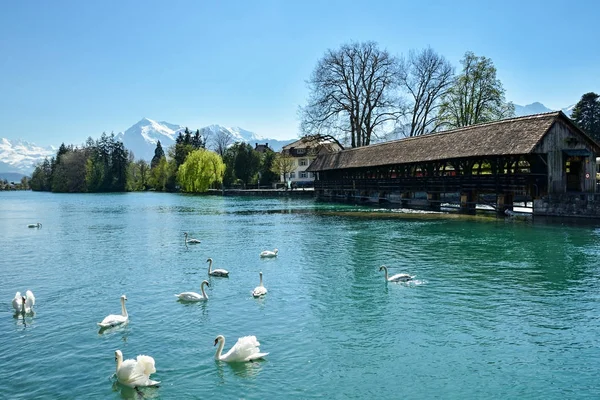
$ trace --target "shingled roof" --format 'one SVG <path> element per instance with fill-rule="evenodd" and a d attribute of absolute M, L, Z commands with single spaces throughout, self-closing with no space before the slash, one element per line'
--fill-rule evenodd
<path fill-rule="evenodd" d="M 497 121 L 489 123 L 475 125 L 442 132 L 381 143 L 318 156 L 311 164 L 307 170 L 312 172 L 336 169 L 367 167 L 396 164 L 400 164 L 482 156 L 518 155 L 532 153 L 537 145 L 556 121 L 560 120 L 564 122 L 581 135 L 594 147 L 598 150 L 598 145 L 573 124 L 563 112 L 559 111 Z"/>

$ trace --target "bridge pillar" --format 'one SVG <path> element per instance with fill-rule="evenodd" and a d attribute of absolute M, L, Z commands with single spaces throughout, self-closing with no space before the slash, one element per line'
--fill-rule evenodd
<path fill-rule="evenodd" d="M 512 193 L 504 193 L 502 194 L 498 194 L 497 197 L 497 210 L 498 214 L 500 214 L 504 215 L 505 211 L 508 209 L 512 211 L 513 210 L 514 194 Z"/>
<path fill-rule="evenodd" d="M 476 191 L 471 190 L 469 191 L 465 191 L 461 192 L 460 197 L 460 212 L 470 214 L 474 214 L 476 210 L 476 202 L 478 195 Z"/>
<path fill-rule="evenodd" d="M 409 192 L 402 192 L 400 198 L 401 196 L 401 206 L 403 207 L 407 207 L 411 204 L 409 204 L 409 200 L 411 196 L 411 193 Z"/>
<path fill-rule="evenodd" d="M 427 193 L 428 205 L 428 207 L 432 210 L 439 211 L 441 207 L 441 197 L 440 193 Z"/>

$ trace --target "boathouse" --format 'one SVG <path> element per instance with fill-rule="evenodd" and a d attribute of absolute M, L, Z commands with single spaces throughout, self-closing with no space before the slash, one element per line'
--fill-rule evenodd
<path fill-rule="evenodd" d="M 403 206 L 424 206 L 436 210 L 454 196 L 463 211 L 474 212 L 477 204 L 486 204 L 500 212 L 513 208 L 513 203 L 532 204 L 533 214 L 548 215 L 600 215 L 600 207 L 596 203 L 596 157 L 600 152 L 600 146 L 580 129 L 563 112 L 559 111 L 497 121 L 431 134 L 392 141 L 319 155 L 306 170 L 315 174 L 315 193 L 318 198 L 387 203 L 396 203 Z"/>

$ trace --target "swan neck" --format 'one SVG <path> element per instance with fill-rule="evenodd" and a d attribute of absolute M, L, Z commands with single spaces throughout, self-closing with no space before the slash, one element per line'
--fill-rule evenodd
<path fill-rule="evenodd" d="M 208 298 L 205 292 L 205 289 L 204 288 L 206 284 L 207 283 L 203 282 L 201 284 L 201 291 L 202 295 L 205 299 Z"/>
<path fill-rule="evenodd" d="M 125 304 L 125 300 L 123 299 L 121 299 L 122 309 L 122 314 L 124 317 L 128 317 L 128 316 Z"/>
<path fill-rule="evenodd" d="M 209 264 L 208 269 L 209 275 L 212 271 L 211 269 L 212 267 L 212 260 L 209 260 Z"/>
<path fill-rule="evenodd" d="M 117 358 L 116 367 L 116 368 L 117 374 L 122 365 L 122 360 L 121 358 Z"/>
<path fill-rule="evenodd" d="M 385 276 L 386 282 L 388 279 L 388 272 L 387 267 L 384 267 Z"/>
<path fill-rule="evenodd" d="M 263 286 L 263 277 L 261 273 L 260 275 L 260 281 L 259 286 Z"/>
<path fill-rule="evenodd" d="M 224 348 L 225 341 L 224 337 L 223 339 L 219 341 L 217 350 L 215 354 L 215 359 L 220 360 L 223 348 Z"/>

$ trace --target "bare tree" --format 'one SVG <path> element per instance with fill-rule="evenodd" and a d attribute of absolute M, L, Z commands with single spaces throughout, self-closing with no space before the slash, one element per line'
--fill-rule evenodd
<path fill-rule="evenodd" d="M 454 69 L 449 61 L 429 47 L 418 52 L 411 50 L 407 59 L 401 60 L 400 79 L 400 84 L 410 95 L 413 102 L 410 114 L 410 130 L 404 134 L 409 137 L 417 136 L 436 131 L 439 126 L 438 110 L 441 97 L 445 95 L 453 81 Z"/>
<path fill-rule="evenodd" d="M 287 175 L 295 170 L 295 161 L 293 157 L 288 154 L 284 153 L 277 153 L 272 165 L 271 170 L 273 172 L 279 176 L 283 177 L 283 181 L 285 184 Z"/>
<path fill-rule="evenodd" d="M 214 133 L 214 135 L 209 135 L 209 133 L 203 131 L 203 136 L 208 139 L 212 149 L 213 150 L 222 157 L 224 156 L 225 152 L 229 146 L 233 142 L 233 138 L 232 134 L 228 131 L 221 129 L 219 131 Z"/>
<path fill-rule="evenodd" d="M 351 148 L 369 145 L 371 140 L 386 123 L 396 121 L 400 114 L 399 101 L 396 96 L 398 84 L 398 60 L 386 51 L 379 50 L 376 42 L 349 43 L 336 50 L 328 50 L 323 58 L 318 63 L 308 83 L 310 91 L 308 104 L 300 109 L 301 129 L 304 134 L 326 133 L 339 134 L 340 130 L 345 137 L 350 137 Z"/>

